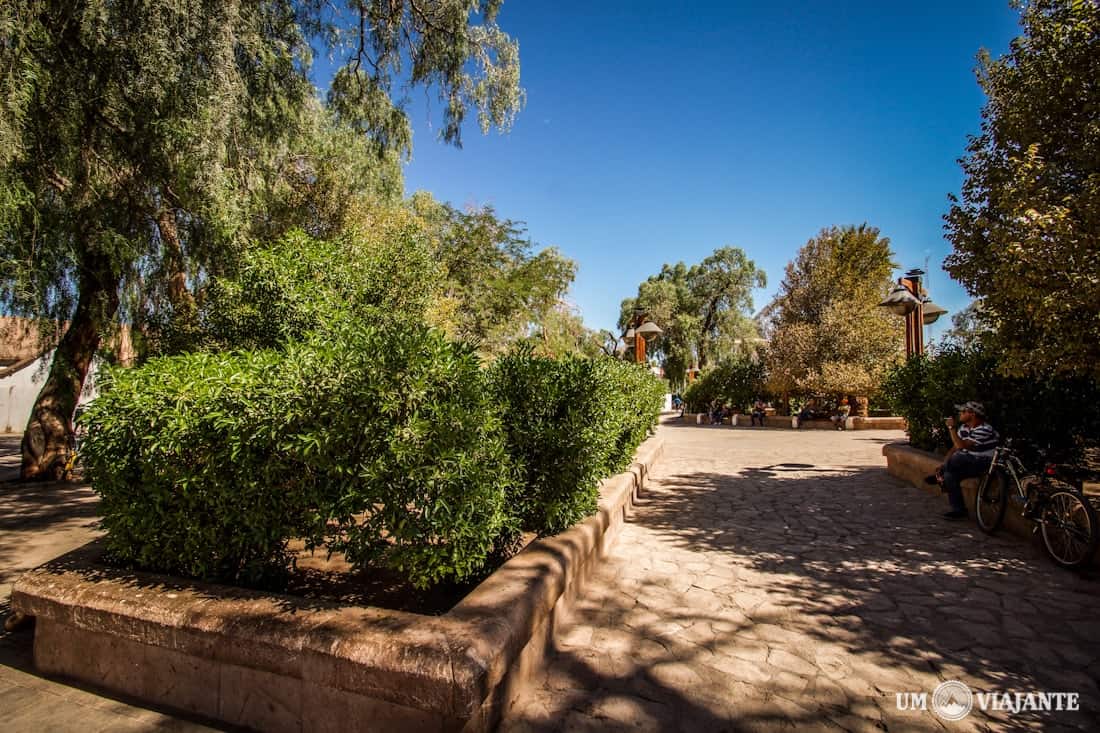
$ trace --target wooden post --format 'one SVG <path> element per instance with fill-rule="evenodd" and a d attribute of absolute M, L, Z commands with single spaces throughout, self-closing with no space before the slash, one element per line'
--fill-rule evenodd
<path fill-rule="evenodd" d="M 923 354 L 923 303 L 919 303 L 910 313 L 905 316 L 906 357 Z M 900 278 L 899 283 L 905 287 L 920 301 L 921 297 L 919 277 L 910 278 Z"/>

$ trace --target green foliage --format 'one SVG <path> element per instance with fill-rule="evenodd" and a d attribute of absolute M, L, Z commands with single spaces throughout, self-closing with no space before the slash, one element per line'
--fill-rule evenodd
<path fill-rule="evenodd" d="M 992 326 L 989 322 L 989 315 L 984 308 L 981 300 L 974 300 L 963 309 L 951 315 L 951 327 L 944 335 L 945 341 L 965 346 L 989 340 L 992 333 Z"/>
<path fill-rule="evenodd" d="M 946 218 L 947 235 L 955 247 L 944 267 L 983 303 L 984 312 L 996 328 L 989 345 L 1002 353 L 997 366 L 1011 374 L 1041 376 L 1051 372 L 1100 378 L 1100 199 L 1100 85 L 1100 3 L 1078 0 L 1034 0 L 1020 3 L 1024 34 L 1012 42 L 1007 55 L 993 61 L 985 51 L 979 55 L 978 80 L 987 96 L 981 134 L 971 138 L 962 166 L 966 179 Z"/>
<path fill-rule="evenodd" d="M 712 403 L 716 401 L 747 413 L 752 402 L 757 398 L 766 394 L 766 368 L 760 360 L 746 357 L 724 360 L 708 370 L 703 371 L 699 378 L 690 384 L 683 396 L 690 410 L 696 412 L 706 411 Z"/>
<path fill-rule="evenodd" d="M 197 354 L 153 361 L 138 369 L 116 369 L 101 378 L 102 393 L 83 416 L 89 434 L 81 450 L 87 474 L 102 499 L 100 510 L 110 552 L 121 561 L 170 573 L 255 583 L 287 567 L 286 540 L 300 534 L 316 534 L 322 521 L 316 510 L 324 504 L 319 488 L 292 454 L 275 450 L 284 436 L 287 389 L 273 376 L 281 373 L 283 358 L 274 352 L 233 355 Z"/>
<path fill-rule="evenodd" d="M 579 313 L 562 305 L 548 310 L 542 317 L 530 339 L 536 353 L 545 356 L 553 357 L 574 354 L 592 358 L 614 355 L 614 337 L 607 332 L 596 332 L 586 328 Z"/>
<path fill-rule="evenodd" d="M 952 344 L 929 356 L 913 357 L 892 369 L 883 385 L 882 392 L 894 413 L 908 419 L 910 443 L 925 450 L 944 450 L 952 445 L 943 418 L 957 414 L 953 406 L 971 400 L 982 402 L 988 411 L 990 421 L 1003 437 L 1011 437 L 1054 451 L 1062 460 L 1073 461 L 1079 459 L 1084 450 L 1100 444 L 1100 384 L 1087 378 L 1050 375 L 1039 380 L 1005 376 L 999 367 L 997 354 L 977 344 Z"/>
<path fill-rule="evenodd" d="M 608 358 L 586 359 L 570 355 L 557 360 L 534 355 L 530 345 L 520 345 L 498 359 L 489 371 L 494 400 L 504 417 L 506 443 L 521 476 L 511 494 L 509 505 L 519 518 L 522 529 L 543 534 L 558 533 L 596 510 L 599 481 L 623 467 L 656 421 L 663 399 L 663 385 L 643 368 Z"/>
<path fill-rule="evenodd" d="M 759 332 L 747 314 L 752 310 L 752 288 L 766 286 L 766 276 L 740 248 L 724 247 L 716 250 L 701 263 L 688 267 L 682 262 L 672 266 L 665 264 L 658 275 L 652 276 L 639 285 L 637 297 L 623 300 L 618 326 L 623 330 L 631 320 L 637 307 L 642 310 L 665 331 L 655 345 L 665 372 L 674 383 L 683 383 L 688 368 L 697 363 L 702 366 L 713 360 L 751 352 L 759 337 Z"/>
<path fill-rule="evenodd" d="M 881 237 L 877 228 L 864 225 L 825 229 L 808 242 L 788 266 L 778 294 L 765 311 L 769 341 L 766 358 L 770 388 L 774 393 L 807 394 L 821 393 L 871 395 L 877 389 L 887 368 L 899 359 L 904 331 L 898 319 L 877 306 L 892 286 L 891 273 L 895 266 L 887 237 Z"/>
<path fill-rule="evenodd" d="M 248 349 L 281 348 L 286 342 L 302 339 L 348 320 L 379 324 L 397 320 L 422 321 L 436 291 L 439 271 L 422 226 L 415 218 L 400 209 L 385 208 L 365 235 L 347 234 L 334 241 L 317 240 L 297 230 L 266 246 L 253 246 L 244 252 L 234 275 L 214 277 L 200 292 L 194 327 L 180 333 L 174 320 L 150 330 L 160 338 L 155 347 L 161 354 L 200 349 Z"/>
<path fill-rule="evenodd" d="M 263 351 L 250 354 L 198 354 L 156 359 L 137 369 L 112 371 L 110 384 L 87 412 L 89 437 L 83 450 L 90 480 L 100 497 L 109 549 L 117 559 L 142 567 L 197 577 L 253 582 L 287 569 L 287 541 L 297 536 L 344 552 L 358 566 L 381 565 L 398 570 L 419 587 L 475 574 L 506 526 L 505 489 L 514 481 L 476 354 L 423 327 L 381 329 L 347 322 L 324 337 L 288 346 L 285 352 Z"/>
<path fill-rule="evenodd" d="M 623 471 L 630 465 L 636 449 L 656 425 L 668 391 L 667 382 L 655 376 L 649 369 L 632 363 L 610 358 L 594 359 L 598 372 L 605 375 L 611 386 L 608 396 L 615 408 L 615 416 L 618 426 L 618 439 L 608 465 L 608 475 Z"/>
<path fill-rule="evenodd" d="M 255 159 L 240 162 L 253 170 L 245 178 L 248 184 L 247 234 L 250 240 L 269 241 L 277 239 L 294 229 L 300 229 L 316 239 L 335 239 L 356 228 L 363 213 L 386 205 L 398 206 L 404 193 L 400 154 L 394 149 L 378 150 L 372 141 L 315 100 L 311 100 L 302 110 L 284 144 L 257 150 Z"/>
<path fill-rule="evenodd" d="M 490 206 L 463 212 L 436 201 L 422 191 L 411 198 L 412 210 L 425 220 L 432 234 L 433 253 L 441 268 L 442 290 L 440 301 L 435 307 L 434 322 L 454 337 L 478 343 L 484 356 L 501 354 L 514 342 L 529 335 L 560 303 L 575 275 L 576 264 L 551 247 L 536 252 L 520 223 L 498 217 Z"/>
<path fill-rule="evenodd" d="M 187 342 L 198 329 L 194 288 L 232 268 L 249 237 L 276 238 L 295 226 L 327 239 L 342 225 L 343 203 L 361 189 L 392 198 L 399 189 L 398 157 L 410 153 L 409 125 L 401 100 L 415 87 L 436 91 L 444 103 L 442 138 L 458 145 L 465 114 L 476 109 L 483 130 L 508 128 L 523 102 L 517 44 L 495 25 L 501 0 L 389 0 L 297 1 L 147 0 L 135 4 L 100 0 L 4 0 L 0 12 L 0 307 L 23 315 L 70 324 L 72 336 L 58 346 L 67 359 L 55 361 L 32 418 L 32 428 L 44 432 L 49 452 L 63 451 L 72 410 L 102 333 L 120 322 L 135 325 L 172 323 L 173 338 Z M 314 46 L 331 53 L 336 67 L 326 110 L 319 110 L 309 72 Z"/>

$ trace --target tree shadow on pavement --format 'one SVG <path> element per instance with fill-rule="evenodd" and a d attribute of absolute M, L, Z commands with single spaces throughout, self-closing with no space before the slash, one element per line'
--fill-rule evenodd
<path fill-rule="evenodd" d="M 687 730 L 867 729 L 944 730 L 930 714 L 905 714 L 896 709 L 895 692 L 931 692 L 941 680 L 960 679 L 978 691 L 1078 691 L 1082 713 L 976 713 L 951 729 L 1095 728 L 1100 719 L 1100 625 L 1095 620 L 1100 583 L 1055 567 L 1033 546 L 1011 537 L 987 537 L 971 524 L 943 522 L 941 501 L 888 476 L 881 467 L 774 464 L 743 468 L 732 474 L 693 472 L 661 477 L 643 493 L 620 542 L 635 544 L 631 550 L 616 551 L 579 598 L 571 623 L 556 638 L 556 658 L 541 689 L 505 723 L 504 731 L 642 727 Z"/>

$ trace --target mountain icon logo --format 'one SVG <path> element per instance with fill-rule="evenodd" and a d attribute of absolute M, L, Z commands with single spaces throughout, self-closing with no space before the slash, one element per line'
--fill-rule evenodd
<path fill-rule="evenodd" d="M 973 696 L 969 687 L 964 683 L 953 680 L 949 680 L 942 683 L 935 688 L 932 697 L 932 710 L 941 719 L 949 721 L 958 721 L 965 717 L 971 712 L 973 705 Z"/>

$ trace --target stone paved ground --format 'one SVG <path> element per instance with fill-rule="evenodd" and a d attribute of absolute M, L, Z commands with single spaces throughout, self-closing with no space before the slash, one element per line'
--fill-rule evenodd
<path fill-rule="evenodd" d="M 0 730 L 4 733 L 69 733 L 167 731 L 197 733 L 214 729 L 127 701 L 38 676 L 33 670 L 32 653 L 33 629 L 24 628 L 14 632 L 0 631 Z M 0 481 L 0 619 L 8 617 L 11 583 L 23 572 L 84 544 L 96 536 L 96 497 L 88 487 L 76 484 L 23 484 Z M 17 479 L 19 441 L 0 441 L 0 466 L 14 465 Z"/>
<path fill-rule="evenodd" d="M 503 731 L 670 730 L 696 731 L 815 730 L 1100 730 L 1100 582 L 1055 568 L 1035 546 L 1009 538 L 987 538 L 975 526 L 942 521 L 943 502 L 886 475 L 881 444 L 903 437 L 898 433 L 769 430 L 664 426 L 666 453 L 630 522 L 580 598 L 569 623 L 555 640 L 556 655 L 543 679 L 519 701 L 501 727 Z M 895 692 L 928 692 L 949 679 L 961 680 L 977 691 L 1071 691 L 1080 693 L 1082 713 L 972 714 L 959 723 L 941 723 L 931 712 L 898 711 Z"/>
<path fill-rule="evenodd" d="M 0 434 L 0 483 L 14 480 L 19 477 L 20 458 L 19 449 L 21 438 L 19 434 Z"/>

